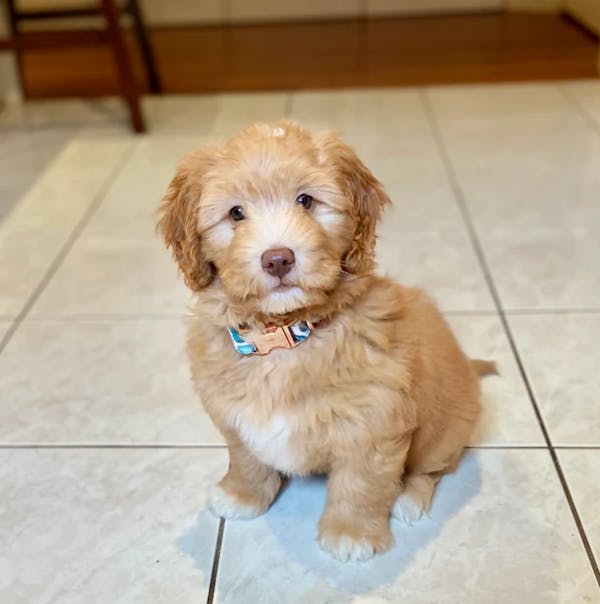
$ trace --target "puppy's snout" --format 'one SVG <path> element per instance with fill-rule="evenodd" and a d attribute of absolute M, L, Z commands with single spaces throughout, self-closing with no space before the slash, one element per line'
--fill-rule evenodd
<path fill-rule="evenodd" d="M 268 273 L 273 276 L 281 278 L 288 273 L 289 273 L 295 263 L 295 256 L 293 251 L 288 248 L 273 248 L 264 252 L 261 258 L 262 268 Z"/>

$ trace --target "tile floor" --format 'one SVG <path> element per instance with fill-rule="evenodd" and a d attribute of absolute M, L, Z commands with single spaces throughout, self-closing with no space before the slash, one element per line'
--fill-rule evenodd
<path fill-rule="evenodd" d="M 118 101 L 46 102 L 6 110 L 0 118 L 0 603 L 13 604 L 57 602 L 380 603 L 600 603 L 598 564 L 600 557 L 600 394 L 600 82 L 591 82 L 156 98 L 145 102 L 152 132 L 144 137 L 130 136 Z M 294 480 L 264 518 L 220 524 L 205 511 L 206 490 L 226 469 L 227 453 L 189 386 L 183 345 L 188 296 L 168 256 L 153 233 L 153 213 L 180 154 L 202 142 L 227 135 L 253 119 L 279 118 L 283 114 L 313 126 L 337 126 L 387 187 L 395 203 L 382 223 L 379 251 L 382 270 L 405 283 L 422 285 L 436 297 L 469 354 L 497 358 L 503 376 L 484 381 L 485 415 L 457 472 L 442 481 L 429 518 L 410 528 L 393 523 L 397 544 L 392 551 L 366 564 L 341 565 L 320 554 L 314 539 L 325 490 L 322 479 Z"/>

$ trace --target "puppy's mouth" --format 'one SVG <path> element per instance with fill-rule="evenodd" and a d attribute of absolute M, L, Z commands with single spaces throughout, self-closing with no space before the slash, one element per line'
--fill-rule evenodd
<path fill-rule="evenodd" d="M 298 287 L 296 284 L 282 281 L 280 283 L 271 289 L 271 292 L 284 292 L 288 291 L 293 288 Z"/>
<path fill-rule="evenodd" d="M 306 305 L 308 299 L 305 291 L 296 283 L 282 279 L 278 284 L 274 284 L 262 298 L 261 303 L 261 310 L 267 314 L 280 315 L 297 309 Z"/>
<path fill-rule="evenodd" d="M 283 293 L 289 291 L 294 288 L 299 288 L 298 284 L 284 277 L 279 279 L 279 283 L 274 284 L 269 290 L 268 293 L 278 292 Z"/>

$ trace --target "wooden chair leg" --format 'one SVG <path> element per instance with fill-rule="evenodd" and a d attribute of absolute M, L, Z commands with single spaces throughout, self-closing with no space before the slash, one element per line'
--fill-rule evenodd
<path fill-rule="evenodd" d="M 153 51 L 147 32 L 144 20 L 137 0 L 129 0 L 127 7 L 127 11 L 131 15 L 133 22 L 146 71 L 149 88 L 152 93 L 161 93 L 161 82 L 156 67 L 155 57 Z"/>
<path fill-rule="evenodd" d="M 119 13 L 113 0 L 101 0 L 102 12 L 106 21 L 109 40 L 118 74 L 119 86 L 123 97 L 128 107 L 132 129 L 138 133 L 145 132 L 145 126 L 140 105 L 140 99 L 124 37 L 119 21 Z"/>
<path fill-rule="evenodd" d="M 17 39 L 19 36 L 19 32 L 18 15 L 14 0 L 7 0 L 7 11 L 9 31 L 13 39 Z M 27 98 L 27 93 L 25 85 L 25 75 L 22 49 L 18 44 L 15 49 L 16 59 L 17 57 L 18 78 L 21 91 L 23 98 Z"/>

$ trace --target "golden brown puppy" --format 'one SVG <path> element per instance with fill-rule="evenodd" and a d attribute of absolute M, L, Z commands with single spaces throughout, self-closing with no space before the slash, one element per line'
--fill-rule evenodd
<path fill-rule="evenodd" d="M 328 473 L 328 501 L 319 524 L 319 545 L 338 559 L 366 559 L 391 547 L 390 513 L 410 522 L 428 510 L 437 481 L 443 473 L 454 470 L 480 411 L 478 376 L 493 370 L 492 363 L 467 360 L 435 305 L 419 290 L 409 289 L 374 274 L 375 227 L 388 198 L 381 185 L 347 145 L 331 133 L 314 134 L 290 122 L 252 125 L 223 146 L 204 147 L 184 157 L 162 203 L 159 230 L 174 254 L 188 286 L 198 294 L 189 328 L 188 348 L 194 385 L 205 407 L 229 444 L 230 469 L 211 494 L 210 506 L 217 515 L 230 518 L 251 518 L 266 511 L 281 487 L 280 474 Z"/>

